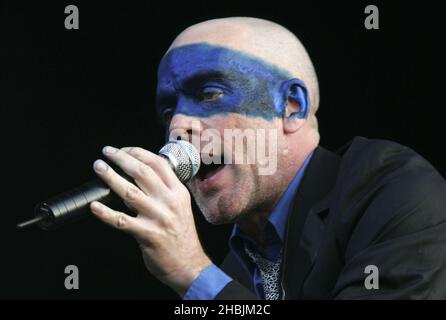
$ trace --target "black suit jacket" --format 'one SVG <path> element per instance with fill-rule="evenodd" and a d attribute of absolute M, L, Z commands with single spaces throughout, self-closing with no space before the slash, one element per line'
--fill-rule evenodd
<path fill-rule="evenodd" d="M 390 141 L 369 139 L 358 137 L 336 154 L 318 146 L 309 164 L 296 194 L 293 209 L 288 218 L 281 278 L 283 299 L 360 299 L 364 298 L 387 299 L 446 299 L 446 183 L 442 176 L 422 157 L 410 149 Z M 230 252 L 221 268 L 234 279 L 218 294 L 217 299 L 255 299 L 250 276 Z M 364 283 L 367 276 L 364 269 L 369 265 L 375 265 L 379 272 L 379 289 L 366 290 Z"/>

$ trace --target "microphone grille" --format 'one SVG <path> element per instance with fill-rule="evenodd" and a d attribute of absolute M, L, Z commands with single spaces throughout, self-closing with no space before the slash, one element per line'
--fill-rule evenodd
<path fill-rule="evenodd" d="M 190 143 L 186 141 L 182 140 L 172 140 L 160 149 L 159 154 L 163 156 L 168 159 L 172 168 L 180 181 L 184 183 L 190 180 L 198 171 L 200 167 L 201 160 L 200 159 L 200 155 L 196 148 Z"/>

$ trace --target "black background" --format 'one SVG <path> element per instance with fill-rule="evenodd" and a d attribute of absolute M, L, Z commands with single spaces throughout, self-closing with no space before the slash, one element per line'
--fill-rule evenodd
<path fill-rule="evenodd" d="M 441 10 L 431 3 L 412 5 L 402 1 L 370 2 L 310 1 L 231 2 L 186 1 L 106 2 L 82 1 L 3 1 L 1 7 L 1 61 L 2 91 L 0 96 L 2 151 L 2 204 L 0 270 L 0 298 L 178 298 L 174 293 L 151 276 L 145 269 L 136 243 L 129 236 L 116 232 L 91 218 L 53 232 L 44 232 L 38 229 L 16 231 L 15 223 L 30 218 L 36 203 L 95 177 L 91 167 L 104 145 L 122 146 L 137 145 L 156 152 L 163 144 L 162 131 L 156 120 L 154 109 L 157 65 L 164 52 L 177 34 L 191 24 L 213 18 L 229 16 L 253 16 L 276 21 L 297 34 L 307 48 L 314 62 L 320 81 L 321 103 L 318 115 L 322 145 L 333 151 L 356 135 L 394 140 L 415 149 L 437 167 L 442 174 L 446 174 L 446 155 L 443 151 L 444 123 L 442 97 L 445 91 L 433 89 L 441 77 L 439 70 L 442 60 L 437 51 L 444 39 L 444 31 L 438 28 L 441 23 L 433 14 Z M 209 226 L 197 212 L 196 218 L 203 243 L 213 260 L 219 263 L 227 250 L 226 239 L 229 227 Z M 80 268 L 80 289 L 69 291 L 64 288 L 64 267 L 71 263 Z M 80 30 L 64 29 L 64 7 L 70 4 L 78 5 L 80 13 Z M 380 10 L 380 30 L 366 30 L 364 26 L 366 4 L 376 4 Z"/>

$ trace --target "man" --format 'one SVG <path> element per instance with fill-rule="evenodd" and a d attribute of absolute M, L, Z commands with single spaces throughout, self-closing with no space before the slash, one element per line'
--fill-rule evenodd
<path fill-rule="evenodd" d="M 196 133 L 200 138 L 205 130 L 214 129 L 223 136 L 224 129 L 255 129 L 274 130 L 277 134 L 277 149 L 277 171 L 271 175 L 259 175 L 261 163 L 243 164 L 203 165 L 199 172 L 187 185 L 206 219 L 213 224 L 235 223 L 229 242 L 231 251 L 220 268 L 213 264 L 202 249 L 194 223 L 189 192 L 178 180 L 165 161 L 151 152 L 138 148 L 104 148 L 104 155 L 136 180 L 134 185 L 118 175 L 102 160 L 95 161 L 94 168 L 98 175 L 139 214 L 132 217 L 95 202 L 91 204 L 92 212 L 105 222 L 134 236 L 140 246 L 147 269 L 185 299 L 235 299 L 360 298 L 401 299 L 446 298 L 446 183 L 430 164 L 410 149 L 388 141 L 356 138 L 336 155 L 320 147 L 316 113 L 319 103 L 318 81 L 311 61 L 300 41 L 285 28 L 269 21 L 251 18 L 227 18 L 203 22 L 186 29 L 174 41 L 160 63 L 158 76 L 157 107 L 168 133 L 180 130 L 190 139 Z M 224 143 L 221 158 L 236 153 Z M 374 279 L 365 279 L 372 270 Z"/>

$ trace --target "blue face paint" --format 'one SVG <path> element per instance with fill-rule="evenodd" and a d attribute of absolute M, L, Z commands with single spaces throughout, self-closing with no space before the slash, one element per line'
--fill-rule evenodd
<path fill-rule="evenodd" d="M 302 108 L 296 117 L 303 118 L 308 114 L 309 103 L 307 91 L 303 83 L 297 79 L 293 79 L 289 73 L 256 58 L 241 52 L 218 46 L 201 43 L 178 47 L 168 52 L 161 62 L 158 71 L 157 110 L 163 120 L 167 124 L 170 117 L 177 113 L 198 117 L 207 117 L 219 114 L 236 113 L 251 117 L 259 117 L 269 120 L 283 116 L 284 109 L 288 98 L 295 99 Z"/>

